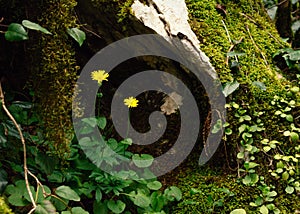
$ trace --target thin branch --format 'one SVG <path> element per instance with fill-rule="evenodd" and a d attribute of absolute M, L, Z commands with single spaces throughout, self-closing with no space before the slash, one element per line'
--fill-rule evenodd
<path fill-rule="evenodd" d="M 251 40 L 255 47 L 260 53 L 262 57 L 263 58 L 266 65 L 268 65 L 268 63 L 264 55 L 260 49 L 256 44 L 253 38 L 249 29 L 247 25 L 246 24 L 246 28 Z"/>
<path fill-rule="evenodd" d="M 228 51 L 226 52 L 231 52 L 237 44 L 242 43 L 240 42 L 244 39 L 243 38 L 242 36 L 236 43 L 233 43 L 230 37 L 229 31 L 228 30 L 224 21 L 222 19 L 222 23 L 224 27 L 229 41 L 231 45 Z M 230 64 L 228 63 L 229 59 L 229 56 L 226 57 L 226 63 L 225 61 L 226 65 Z M 235 54 L 235 59 L 238 63 L 238 58 Z"/>
<path fill-rule="evenodd" d="M 260 27 L 265 30 L 262 26 L 257 23 L 253 18 L 245 14 L 240 12 L 239 14 L 240 14 L 251 21 L 253 23 L 259 27 Z M 276 41 L 279 45 L 283 46 L 282 42 L 272 35 L 271 33 L 267 32 L 269 35 L 270 36 L 275 40 L 276 40 Z"/>
<path fill-rule="evenodd" d="M 97 37 L 101 39 L 103 39 L 101 36 L 94 32 L 88 29 L 84 26 L 85 25 L 81 23 L 78 15 L 75 10 L 74 13 L 78 21 L 83 29 Z"/>
<path fill-rule="evenodd" d="M 30 188 L 29 180 L 28 179 L 28 175 L 29 171 L 27 167 L 27 159 L 26 146 L 25 139 L 21 130 L 21 129 L 15 119 L 12 115 L 7 108 L 5 104 L 4 94 L 2 88 L 1 81 L 0 84 L 0 98 L 2 105 L 2 107 L 17 129 L 22 143 L 23 149 L 23 159 L 24 163 L 23 164 L 25 181 L 27 190 L 31 201 L 33 206 L 32 210 L 28 213 L 32 213 L 35 210 L 37 206 Z"/>
<path fill-rule="evenodd" d="M 221 20 L 224 27 L 229 41 L 231 45 L 230 49 L 228 50 L 232 50 L 234 47 L 234 45 L 230 37 L 230 35 L 225 23 L 223 20 Z M 228 61 L 229 57 L 227 56 L 226 60 L 226 64 L 228 64 Z M 237 56 L 235 56 L 235 59 L 238 63 L 238 59 Z"/>

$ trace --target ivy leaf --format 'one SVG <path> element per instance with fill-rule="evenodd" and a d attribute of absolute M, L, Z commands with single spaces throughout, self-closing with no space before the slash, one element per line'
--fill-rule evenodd
<path fill-rule="evenodd" d="M 263 91 L 266 91 L 266 87 L 265 84 L 259 81 L 256 81 L 252 82 L 252 86 L 253 85 L 257 87 Z"/>
<path fill-rule="evenodd" d="M 224 96 L 227 97 L 239 88 L 239 83 L 236 81 L 232 82 L 228 82 L 224 85 L 223 92 Z"/>
<path fill-rule="evenodd" d="M 82 46 L 82 45 L 86 38 L 86 36 L 85 32 L 84 32 L 77 28 L 69 28 L 71 29 L 67 29 L 67 33 L 80 45 L 78 46 Z"/>
<path fill-rule="evenodd" d="M 76 201 L 80 201 L 80 198 L 77 193 L 68 186 L 61 186 L 56 189 L 55 193 L 59 196 L 66 199 Z"/>
<path fill-rule="evenodd" d="M 123 212 L 125 210 L 126 204 L 120 200 L 115 201 L 111 200 L 109 200 L 107 204 L 107 207 L 113 212 L 118 214 Z"/>
<path fill-rule="evenodd" d="M 139 154 L 134 154 L 132 157 L 132 159 L 135 165 L 140 168 L 144 168 L 149 167 L 152 163 L 154 159 L 151 155 L 145 154 L 137 155 Z"/>
<path fill-rule="evenodd" d="M 5 34 L 5 39 L 9 41 L 18 41 L 27 40 L 29 38 L 27 33 L 22 25 L 17 23 L 11 23 L 8 27 L 8 29 Z"/>
<path fill-rule="evenodd" d="M 42 27 L 38 24 L 30 21 L 28 20 L 23 20 L 22 23 L 23 26 L 29 29 L 43 32 L 43 33 L 52 35 L 52 33 L 47 30 L 48 29 Z"/>

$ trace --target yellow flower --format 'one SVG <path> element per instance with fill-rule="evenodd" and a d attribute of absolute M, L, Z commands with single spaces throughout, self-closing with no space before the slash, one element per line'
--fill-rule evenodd
<path fill-rule="evenodd" d="M 103 83 L 102 82 L 102 81 L 106 80 L 104 81 L 109 81 L 106 79 L 110 76 L 109 75 L 107 72 L 106 74 L 104 70 L 99 70 L 97 71 L 93 71 L 91 74 L 91 76 L 92 80 L 96 80 L 98 83 L 99 84 Z"/>
<path fill-rule="evenodd" d="M 128 108 L 133 107 L 137 107 L 138 106 L 138 102 L 139 102 L 136 98 L 132 97 L 130 97 L 125 99 L 124 98 L 124 103 L 127 107 L 128 105 Z"/>

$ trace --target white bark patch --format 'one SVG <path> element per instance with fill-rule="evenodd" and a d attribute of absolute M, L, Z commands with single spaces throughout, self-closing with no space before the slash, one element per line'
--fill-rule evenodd
<path fill-rule="evenodd" d="M 188 10 L 184 0 L 148 0 L 148 5 L 142 3 L 138 0 L 135 0 L 131 7 L 134 15 L 146 26 L 152 29 L 162 36 L 168 41 L 170 41 L 172 37 L 176 37 L 180 38 L 182 44 L 189 50 L 194 53 L 194 58 L 195 62 L 199 62 L 203 64 L 207 71 L 212 77 L 217 78 L 216 72 L 210 63 L 208 57 L 200 50 L 199 45 L 200 43 L 195 34 L 192 30 L 188 22 Z"/>

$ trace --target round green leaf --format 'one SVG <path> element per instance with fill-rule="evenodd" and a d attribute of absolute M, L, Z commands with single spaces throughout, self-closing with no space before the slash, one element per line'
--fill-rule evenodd
<path fill-rule="evenodd" d="M 147 183 L 147 187 L 152 190 L 159 190 L 162 186 L 162 184 L 158 181 L 152 181 L 154 182 Z"/>
<path fill-rule="evenodd" d="M 237 155 L 238 160 L 239 159 L 243 159 L 244 157 L 244 152 L 239 152 Z"/>
<path fill-rule="evenodd" d="M 283 135 L 286 136 L 290 136 L 290 131 L 284 131 Z"/>
<path fill-rule="evenodd" d="M 269 146 L 264 146 L 263 149 L 266 153 L 267 152 L 271 150 L 271 147 Z"/>
<path fill-rule="evenodd" d="M 119 214 L 117 213 L 121 213 L 125 210 L 126 204 L 120 200 L 115 201 L 113 200 L 109 200 L 107 204 L 107 207 L 113 212 Z"/>
<path fill-rule="evenodd" d="M 286 120 L 290 122 L 293 122 L 293 116 L 289 114 L 287 115 L 286 116 Z"/>
<path fill-rule="evenodd" d="M 173 201 L 174 199 L 174 197 L 177 201 L 181 200 L 182 196 L 182 192 L 181 191 L 178 187 L 172 186 L 168 188 L 164 191 L 164 193 L 168 199 L 168 200 Z"/>
<path fill-rule="evenodd" d="M 131 196 L 131 200 L 132 200 L 134 204 L 140 207 L 145 208 L 149 207 L 149 206 L 151 202 L 150 198 L 144 194 L 140 191 L 138 191 L 138 193 L 134 195 Z"/>
<path fill-rule="evenodd" d="M 294 88 L 293 86 L 290 90 L 294 93 L 298 93 L 300 91 L 299 87 L 294 86 Z M 299 21 L 300 21 L 300 20 L 299 19 Z"/>
<path fill-rule="evenodd" d="M 284 180 L 288 180 L 289 176 L 289 174 L 286 170 L 282 175 L 282 179 Z"/>
<path fill-rule="evenodd" d="M 246 211 L 243 209 L 236 209 L 232 211 L 231 210 L 230 214 L 246 214 Z"/>
<path fill-rule="evenodd" d="M 132 159 L 135 165 L 140 168 L 145 168 L 151 166 L 152 163 L 154 159 L 151 155 L 145 154 L 137 155 L 139 154 L 134 154 L 132 157 Z"/>
<path fill-rule="evenodd" d="M 299 137 L 298 133 L 294 132 L 292 132 L 290 133 L 290 137 L 292 141 L 292 142 L 297 143 L 299 141 Z"/>
<path fill-rule="evenodd" d="M 23 26 L 29 29 L 33 30 L 40 31 L 46 34 L 51 34 L 49 35 L 53 34 L 46 29 L 42 27 L 38 24 L 30 21 L 28 20 L 23 20 L 22 23 Z"/>
<path fill-rule="evenodd" d="M 233 133 L 232 130 L 233 129 L 227 128 L 225 130 L 225 134 L 227 135 L 231 135 Z"/>
<path fill-rule="evenodd" d="M 77 193 L 68 186 L 61 186 L 57 188 L 55 192 L 57 195 L 65 199 L 76 201 L 80 201 L 80 198 Z"/>
<path fill-rule="evenodd" d="M 5 34 L 5 36 L 6 40 L 11 41 L 19 41 L 26 40 L 28 39 L 28 35 L 23 26 L 17 23 L 11 23 L 8 27 L 8 29 Z"/>
<path fill-rule="evenodd" d="M 260 207 L 260 213 L 264 214 L 268 214 L 269 212 L 268 208 L 264 205 Z"/>
<path fill-rule="evenodd" d="M 286 193 L 291 194 L 294 192 L 294 187 L 288 186 L 285 188 Z"/>

